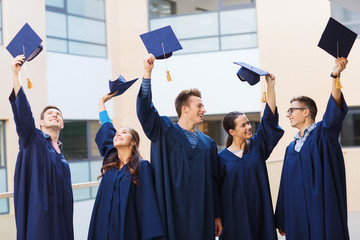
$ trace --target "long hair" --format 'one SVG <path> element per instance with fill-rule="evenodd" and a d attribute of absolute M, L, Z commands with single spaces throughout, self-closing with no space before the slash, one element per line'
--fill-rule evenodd
<path fill-rule="evenodd" d="M 234 112 L 230 112 L 224 116 L 223 121 L 223 128 L 228 135 L 226 141 L 225 147 L 227 148 L 231 145 L 233 141 L 233 137 L 230 133 L 229 130 L 232 129 L 234 130 L 236 126 L 235 121 L 235 119 L 239 117 L 241 115 L 245 115 L 245 114 L 241 112 L 233 111 Z M 247 153 L 247 150 L 248 152 L 250 145 L 250 143 L 247 139 L 245 146 L 243 154 Z"/>
<path fill-rule="evenodd" d="M 134 184 L 139 185 L 138 174 L 138 169 L 140 162 L 141 157 L 140 153 L 138 149 L 139 147 L 140 139 L 139 135 L 137 131 L 133 129 L 128 127 L 129 130 L 131 134 L 131 140 L 135 142 L 135 143 L 132 147 L 132 152 L 131 156 L 127 165 L 129 173 L 132 175 L 132 180 L 131 180 Z M 114 150 L 108 154 L 108 155 L 105 159 L 103 165 L 101 169 L 101 175 L 97 178 L 99 179 L 103 177 L 106 171 L 116 168 L 119 169 L 120 167 L 120 160 L 118 157 L 118 152 L 116 148 L 114 148 Z"/>

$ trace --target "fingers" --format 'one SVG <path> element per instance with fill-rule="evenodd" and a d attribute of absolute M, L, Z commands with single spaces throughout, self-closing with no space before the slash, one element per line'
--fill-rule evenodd
<path fill-rule="evenodd" d="M 16 65 L 21 65 L 23 64 L 25 59 L 25 55 L 20 55 L 16 56 L 13 60 L 13 64 Z"/>

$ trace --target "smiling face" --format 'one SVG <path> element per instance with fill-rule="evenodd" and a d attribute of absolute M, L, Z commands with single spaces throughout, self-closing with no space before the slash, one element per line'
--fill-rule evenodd
<path fill-rule="evenodd" d="M 190 123 L 194 125 L 201 124 L 203 121 L 203 117 L 206 111 L 202 102 L 202 100 L 200 97 L 194 96 L 190 96 L 186 104 L 182 106 L 182 113 L 181 117 L 185 117 L 187 121 L 192 122 Z"/>
<path fill-rule="evenodd" d="M 50 128 L 59 129 L 57 130 L 63 129 L 64 126 L 62 113 L 58 110 L 54 108 L 49 108 L 44 112 L 43 117 L 44 118 L 40 120 L 40 125 L 41 129 L 45 128 L 46 129 Z"/>
<path fill-rule="evenodd" d="M 134 146 L 134 141 L 133 141 L 131 132 L 129 128 L 127 127 L 121 127 L 115 134 L 114 138 L 113 139 L 113 143 L 114 147 L 118 148 L 119 147 L 132 147 L 133 144 Z"/>
<path fill-rule="evenodd" d="M 292 127 L 300 129 L 305 125 L 307 125 L 306 122 L 306 121 L 308 114 L 308 110 L 304 104 L 298 101 L 293 101 L 290 105 L 288 112 L 287 110 L 286 116 L 289 120 Z"/>
<path fill-rule="evenodd" d="M 235 120 L 234 119 L 235 127 L 234 129 L 229 129 L 229 133 L 234 139 L 236 138 L 240 140 L 247 140 L 251 138 L 252 136 L 252 131 L 251 133 L 252 127 L 250 123 L 250 122 L 246 116 L 246 115 L 242 114 L 244 115 L 239 115 Z"/>

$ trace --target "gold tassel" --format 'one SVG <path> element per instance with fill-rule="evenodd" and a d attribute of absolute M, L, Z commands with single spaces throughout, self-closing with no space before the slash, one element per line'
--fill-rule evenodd
<path fill-rule="evenodd" d="M 336 83 L 334 84 L 336 84 L 335 89 L 341 89 L 342 87 L 340 80 L 340 79 L 339 75 L 336 79 Z"/>
<path fill-rule="evenodd" d="M 26 78 L 27 82 L 27 88 L 30 89 L 34 86 L 33 85 L 31 81 L 30 82 L 30 78 Z"/>
<path fill-rule="evenodd" d="M 169 82 L 172 81 L 169 71 L 168 69 L 166 72 L 167 78 L 168 83 Z"/>
<path fill-rule="evenodd" d="M 263 95 L 261 100 L 264 104 L 266 101 L 266 93 L 264 90 Z"/>

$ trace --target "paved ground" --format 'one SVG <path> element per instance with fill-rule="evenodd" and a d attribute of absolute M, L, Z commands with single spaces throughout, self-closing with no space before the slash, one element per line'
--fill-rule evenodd
<path fill-rule="evenodd" d="M 88 200 L 84 201 L 76 202 L 74 206 L 74 227 L 75 239 L 79 240 L 83 239 L 87 239 L 88 229 L 92 211 L 94 200 Z M 350 239 L 355 240 L 360 239 L 360 212 L 350 212 L 348 217 L 349 221 L 348 225 L 350 234 Z M 285 240 L 285 237 L 279 237 L 278 240 Z"/>

